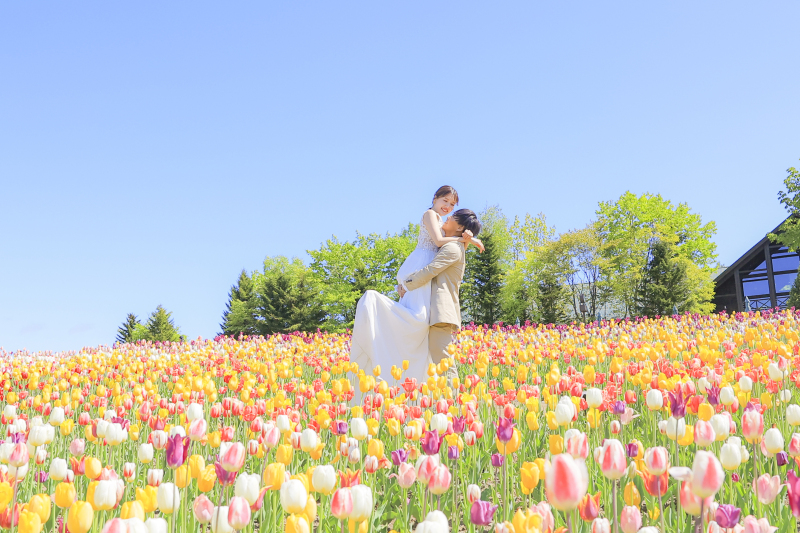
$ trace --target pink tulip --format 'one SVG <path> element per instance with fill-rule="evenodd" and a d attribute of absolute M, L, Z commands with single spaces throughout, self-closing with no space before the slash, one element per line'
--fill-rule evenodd
<path fill-rule="evenodd" d="M 71 443 L 69 447 L 69 451 L 73 456 L 78 457 L 82 456 L 85 451 L 85 442 L 83 439 L 79 439 L 75 438 Z"/>
<path fill-rule="evenodd" d="M 545 502 L 541 502 L 531 507 L 531 511 L 541 517 L 542 521 L 541 527 L 541 531 L 546 532 L 555 530 L 555 520 L 549 504 Z"/>
<path fill-rule="evenodd" d="M 228 446 L 221 455 L 219 461 L 223 469 L 228 472 L 238 472 L 243 467 L 246 457 L 246 451 L 242 443 L 236 442 Z"/>
<path fill-rule="evenodd" d="M 410 488 L 416 480 L 417 476 L 414 466 L 408 463 L 401 463 L 399 467 L 398 480 L 398 484 L 401 488 L 406 489 Z"/>
<path fill-rule="evenodd" d="M 213 516 L 214 506 L 208 497 L 202 494 L 193 501 L 193 512 L 196 520 L 201 524 L 208 524 Z"/>
<path fill-rule="evenodd" d="M 156 430 L 151 432 L 149 437 L 152 442 L 153 447 L 157 450 L 161 450 L 165 448 L 168 441 L 168 435 L 165 431 L 161 430 Z"/>
<path fill-rule="evenodd" d="M 201 440 L 206 435 L 207 431 L 207 423 L 204 418 L 199 418 L 192 421 L 189 426 L 187 434 L 191 441 L 195 442 Z"/>
<path fill-rule="evenodd" d="M 369 474 L 373 474 L 378 471 L 379 466 L 379 462 L 376 456 L 367 455 L 364 461 L 364 471 Z"/>
<path fill-rule="evenodd" d="M 417 460 L 416 467 L 417 481 L 427 486 L 431 476 L 440 463 L 439 460 L 438 455 L 423 455 Z"/>
<path fill-rule="evenodd" d="M 650 474 L 656 476 L 662 475 L 667 469 L 669 465 L 669 454 L 665 447 L 653 447 L 646 450 L 644 456 L 644 462 L 647 469 Z"/>
<path fill-rule="evenodd" d="M 236 496 L 230 499 L 228 511 L 228 522 L 236 531 L 243 529 L 249 525 L 251 516 L 251 512 L 250 505 L 245 498 Z"/>
<path fill-rule="evenodd" d="M 270 450 L 275 447 L 278 443 L 280 439 L 281 435 L 280 431 L 277 427 L 273 425 L 266 429 L 264 433 L 264 445 Z"/>
<path fill-rule="evenodd" d="M 725 479 L 724 471 L 719 461 L 713 453 L 702 451 L 698 451 L 695 456 L 692 472 L 692 489 L 695 495 L 701 498 L 705 498 L 712 497 L 721 487 Z"/>
<path fill-rule="evenodd" d="M 576 459 L 581 459 L 585 460 L 588 456 L 589 450 L 588 436 L 584 433 L 580 433 L 572 436 L 567 443 L 567 452 Z"/>
<path fill-rule="evenodd" d="M 606 439 L 603 443 L 597 458 L 602 471 L 603 475 L 609 479 L 614 480 L 620 479 L 624 474 L 627 467 L 626 456 L 625 450 L 619 440 L 615 439 Z"/>
<path fill-rule="evenodd" d="M 620 519 L 620 526 L 624 533 L 636 533 L 640 528 L 642 524 L 642 517 L 639 508 L 632 506 L 625 506 L 622 511 Z"/>
<path fill-rule="evenodd" d="M 29 457 L 28 448 L 26 443 L 16 443 L 9 456 L 8 461 L 8 465 L 18 468 L 27 465 L 29 461 Z"/>
<path fill-rule="evenodd" d="M 687 513 L 693 516 L 699 516 L 701 512 L 701 502 L 703 503 L 703 507 L 706 508 L 710 505 L 714 498 L 709 497 L 704 500 L 693 493 L 691 481 L 686 481 L 681 484 L 680 495 L 680 504 L 682 509 Z"/>
<path fill-rule="evenodd" d="M 743 529 L 743 533 L 772 533 L 778 529 L 777 527 L 771 526 L 766 518 L 757 519 L 753 516 L 749 515 L 742 521 Z"/>
<path fill-rule="evenodd" d="M 557 509 L 563 511 L 571 511 L 576 508 L 588 490 L 588 473 L 584 461 L 577 461 L 568 454 L 560 454 L 551 458 L 551 465 L 545 476 L 545 486 L 548 502 Z"/>
<path fill-rule="evenodd" d="M 716 440 L 716 434 L 710 422 L 698 420 L 694 428 L 694 440 L 697 445 L 703 448 L 710 446 Z"/>
<path fill-rule="evenodd" d="M 128 526 L 123 519 L 119 518 L 114 518 L 105 523 L 101 533 L 128 533 Z"/>
<path fill-rule="evenodd" d="M 621 425 L 619 421 L 617 420 L 612 420 L 610 424 L 610 430 L 612 434 L 616 435 L 620 433 L 621 431 Z"/>
<path fill-rule="evenodd" d="M 793 433 L 790 441 L 787 447 L 787 451 L 790 456 L 795 457 L 800 456 L 800 433 Z"/>
<path fill-rule="evenodd" d="M 452 477 L 446 465 L 440 465 L 431 475 L 428 486 L 428 490 L 435 495 L 440 495 L 446 492 L 450 487 Z"/>
<path fill-rule="evenodd" d="M 331 501 L 331 514 L 339 520 L 347 519 L 353 511 L 353 498 L 349 488 L 340 488 L 335 492 Z"/>
<path fill-rule="evenodd" d="M 611 533 L 611 527 L 608 519 L 604 518 L 595 518 L 592 523 L 591 528 L 591 533 Z"/>
<path fill-rule="evenodd" d="M 782 486 L 778 475 L 770 477 L 769 474 L 762 474 L 756 481 L 756 492 L 758 500 L 763 504 L 771 504 L 776 498 Z"/>
<path fill-rule="evenodd" d="M 764 431 L 764 422 L 763 415 L 755 408 L 746 409 L 742 419 L 742 434 L 748 442 L 754 442 L 760 439 Z"/>

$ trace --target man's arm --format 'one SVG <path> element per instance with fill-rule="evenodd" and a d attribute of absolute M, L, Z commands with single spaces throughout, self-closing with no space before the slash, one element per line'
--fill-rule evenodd
<path fill-rule="evenodd" d="M 439 251 L 431 263 L 424 268 L 409 275 L 403 283 L 407 290 L 414 290 L 424 285 L 447 268 L 461 259 L 461 247 L 458 243 L 452 242 L 444 245 Z"/>

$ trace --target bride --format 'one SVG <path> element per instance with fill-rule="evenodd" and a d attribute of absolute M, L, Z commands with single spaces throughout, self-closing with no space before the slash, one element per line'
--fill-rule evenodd
<path fill-rule="evenodd" d="M 356 363 L 368 376 L 379 366 L 382 378 L 389 381 L 389 369 L 393 366 L 401 367 L 408 361 L 408 367 L 403 373 L 401 380 L 409 378 L 420 383 L 427 379 L 427 371 L 431 360 L 428 347 L 428 335 L 432 284 L 428 283 L 418 289 L 405 292 L 399 302 L 395 302 L 384 295 L 369 289 L 358 301 L 351 343 L 350 361 Z M 445 237 L 442 231 L 443 218 L 452 212 L 458 202 L 458 195 L 455 189 L 449 186 L 442 186 L 435 192 L 431 208 L 423 214 L 416 248 L 408 257 L 398 271 L 397 279 L 400 284 L 408 275 L 425 267 L 433 260 L 439 248 L 447 242 L 456 241 L 475 245 L 482 251 L 484 245 L 467 230 L 461 237 Z M 361 398 L 357 378 L 353 382 L 356 398 Z"/>

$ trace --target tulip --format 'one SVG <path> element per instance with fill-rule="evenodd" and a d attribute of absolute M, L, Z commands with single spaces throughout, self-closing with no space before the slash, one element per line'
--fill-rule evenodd
<path fill-rule="evenodd" d="M 171 514 L 179 508 L 181 496 L 180 497 L 180 492 L 175 484 L 171 483 L 163 483 L 158 487 L 157 496 L 157 503 L 160 511 L 165 514 Z"/>
<path fill-rule="evenodd" d="M 356 522 L 361 522 L 367 519 L 373 510 L 373 499 L 372 490 L 367 485 L 356 485 L 350 488 L 353 500 L 353 509 L 349 517 L 352 520 Z"/>
<path fill-rule="evenodd" d="M 435 495 L 441 495 L 449 489 L 452 479 L 452 477 L 446 465 L 441 465 L 435 469 L 431 475 L 428 486 L 428 491 Z"/>
<path fill-rule="evenodd" d="M 144 507 L 141 501 L 136 500 L 123 503 L 121 507 L 120 516 L 123 519 L 137 518 L 143 521 L 145 517 Z"/>
<path fill-rule="evenodd" d="M 647 392 L 646 398 L 646 405 L 651 411 L 655 411 L 659 410 L 663 408 L 664 400 L 663 395 L 661 391 L 657 389 L 652 389 Z"/>
<path fill-rule="evenodd" d="M 727 504 L 722 504 L 717 507 L 715 514 L 715 520 L 720 527 L 725 528 L 733 528 L 738 524 L 741 513 L 741 510 L 733 505 Z"/>
<path fill-rule="evenodd" d="M 794 404 L 789 404 L 786 409 L 786 419 L 789 424 L 794 427 L 800 425 L 800 405 Z"/>
<path fill-rule="evenodd" d="M 434 455 L 423 455 L 418 459 L 415 467 L 417 479 L 420 483 L 427 485 L 431 476 L 440 463 L 438 456 Z"/>
<path fill-rule="evenodd" d="M 567 454 L 561 454 L 551 458 L 551 465 L 545 476 L 545 487 L 549 503 L 558 510 L 565 511 L 570 511 L 576 508 L 587 491 L 588 485 L 588 475 L 585 464 L 581 461 L 577 461 Z M 621 444 L 617 441 L 619 445 L 621 450 Z"/>
<path fill-rule="evenodd" d="M 771 504 L 776 498 L 781 486 L 780 479 L 778 475 L 770 477 L 769 474 L 762 474 L 755 482 L 757 500 L 763 504 Z"/>
<path fill-rule="evenodd" d="M 694 440 L 697 445 L 702 448 L 709 447 L 716 439 L 716 434 L 711 423 L 702 420 L 698 420 L 694 428 Z"/>
<path fill-rule="evenodd" d="M 207 424 L 206 420 L 202 418 L 198 418 L 190 422 L 187 434 L 189 439 L 193 442 L 201 441 L 205 437 L 207 433 Z"/>
<path fill-rule="evenodd" d="M 353 511 L 353 498 L 350 487 L 338 489 L 334 494 L 331 500 L 331 515 L 340 520 L 348 519 Z"/>
<path fill-rule="evenodd" d="M 145 464 L 149 463 L 153 460 L 154 454 L 154 448 L 152 444 L 142 443 L 144 444 L 140 444 L 137 450 L 137 456 L 139 461 Z"/>
<path fill-rule="evenodd" d="M 76 495 L 76 489 L 72 483 L 62 482 L 56 485 L 55 494 L 55 505 L 63 509 L 71 507 L 75 501 Z"/>
<path fill-rule="evenodd" d="M 415 529 L 414 533 L 448 533 L 450 530 L 448 521 L 445 515 L 440 511 L 432 511 L 426 516 L 425 520 L 419 523 Z"/>
<path fill-rule="evenodd" d="M 228 516 L 229 510 L 228 506 L 224 506 L 220 507 L 215 507 L 210 522 L 212 533 L 231 533 L 234 531 L 228 520 Z"/>
<path fill-rule="evenodd" d="M 572 422 L 572 420 L 576 412 L 575 406 L 569 397 L 563 397 L 558 403 L 555 410 L 556 421 L 559 426 L 565 426 Z"/>
<path fill-rule="evenodd" d="M 265 470 L 262 477 L 262 480 L 265 486 L 271 487 L 271 490 L 280 490 L 285 479 L 285 465 L 282 463 L 270 463 Z"/>
<path fill-rule="evenodd" d="M 117 493 L 117 480 L 100 480 L 89 484 L 89 488 L 87 491 L 87 500 L 92 506 L 95 511 L 103 510 L 104 511 L 110 510 L 116 505 L 117 501 L 116 495 Z"/>
<path fill-rule="evenodd" d="M 17 443 L 12 450 L 8 458 L 8 465 L 18 468 L 27 465 L 29 461 L 29 453 L 27 445 L 24 443 Z"/>
<path fill-rule="evenodd" d="M 148 469 L 146 479 L 147 485 L 155 487 L 159 486 L 163 480 L 163 470 L 159 469 Z"/>
<path fill-rule="evenodd" d="M 721 464 L 713 453 L 702 451 L 698 451 L 695 456 L 692 471 L 692 489 L 695 495 L 701 498 L 707 498 L 713 496 L 721 487 L 725 477 Z"/>
<path fill-rule="evenodd" d="M 646 450 L 644 456 L 644 463 L 649 473 L 656 476 L 659 476 L 667 470 L 669 463 L 669 454 L 665 447 L 653 447 Z"/>
<path fill-rule="evenodd" d="M 228 522 L 233 529 L 237 531 L 243 529 L 249 525 L 251 517 L 251 513 L 250 504 L 242 497 L 234 496 L 236 497 L 231 498 L 228 510 Z"/>
<path fill-rule="evenodd" d="M 70 533 L 87 533 L 92 525 L 94 513 L 90 504 L 82 501 L 77 501 L 73 503 L 68 512 L 67 523 Z"/>
<path fill-rule="evenodd" d="M 467 488 L 466 493 L 466 498 L 468 503 L 472 504 L 480 500 L 481 495 L 481 491 L 479 486 L 474 484 L 470 484 Z"/>
<path fill-rule="evenodd" d="M 220 456 L 219 462 L 224 470 L 228 472 L 238 472 L 243 467 L 246 456 L 246 451 L 242 443 L 236 442 L 233 443 L 224 450 Z"/>
<path fill-rule="evenodd" d="M 19 533 L 39 533 L 42 529 L 42 521 L 39 515 L 34 512 L 27 510 L 22 510 L 18 517 L 18 529 Z"/>
<path fill-rule="evenodd" d="M 414 466 L 408 463 L 402 463 L 399 468 L 399 471 L 397 475 L 398 480 L 398 484 L 401 488 L 406 489 L 410 488 L 413 485 L 417 478 L 416 470 Z"/>
<path fill-rule="evenodd" d="M 200 494 L 194 501 L 192 507 L 193 513 L 195 518 L 199 523 L 204 525 L 209 523 L 212 519 L 214 508 L 213 504 L 206 495 Z"/>
<path fill-rule="evenodd" d="M 766 518 L 757 519 L 751 515 L 745 518 L 742 523 L 742 533 L 773 533 L 777 528 L 771 526 Z"/>
<path fill-rule="evenodd" d="M 242 497 L 246 499 L 251 506 L 255 504 L 258 498 L 260 490 L 260 476 L 257 474 L 250 474 L 242 473 L 236 479 L 234 487 L 234 495 L 238 497 Z"/>
<path fill-rule="evenodd" d="M 753 443 L 760 439 L 764 431 L 764 422 L 762 414 L 754 407 L 746 408 L 742 418 L 742 433 L 747 441 Z"/>
<path fill-rule="evenodd" d="M 169 436 L 165 431 L 161 430 L 156 430 L 150 433 L 150 437 L 153 447 L 157 450 L 161 450 L 165 448 L 167 444 Z"/>
<path fill-rule="evenodd" d="M 630 506 L 625 506 L 622 511 L 620 518 L 620 527 L 624 533 L 636 533 L 640 528 L 642 524 L 642 520 L 640 511 L 638 507 Z"/>
<path fill-rule="evenodd" d="M 589 408 L 595 409 L 601 406 L 603 402 L 603 394 L 601 390 L 596 388 L 591 388 L 586 390 L 586 401 Z"/>
<path fill-rule="evenodd" d="M 524 462 L 521 468 L 521 487 L 524 495 L 530 495 L 539 482 L 540 474 L 538 467 L 533 462 Z"/>
<path fill-rule="evenodd" d="M 365 439 L 368 435 L 368 428 L 363 418 L 357 418 L 350 419 L 350 432 L 353 437 L 360 441 Z"/>
<path fill-rule="evenodd" d="M 686 427 L 684 418 L 677 419 L 673 416 L 668 419 L 666 425 L 666 433 L 669 439 L 674 440 L 678 440 L 685 436 L 686 431 Z"/>
<path fill-rule="evenodd" d="M 765 433 L 763 441 L 766 448 L 769 453 L 774 454 L 784 450 L 784 439 L 782 434 L 778 428 L 770 428 Z"/>
<path fill-rule="evenodd" d="M 67 471 L 67 463 L 65 459 L 59 458 L 54 458 L 51 463 L 49 470 L 49 477 L 53 480 L 58 481 L 62 481 L 66 477 Z"/>
<path fill-rule="evenodd" d="M 613 439 L 606 439 L 603 443 L 597 459 L 604 476 L 612 480 L 620 479 L 625 473 L 627 466 L 625 450 L 619 440 Z"/>
<path fill-rule="evenodd" d="M 570 436 L 566 441 L 567 452 L 575 458 L 584 460 L 588 457 L 589 449 L 589 444 L 587 434 L 578 431 L 577 433 Z"/>
<path fill-rule="evenodd" d="M 284 483 L 280 490 L 280 499 L 283 509 L 290 514 L 298 514 L 304 511 L 307 501 L 308 495 L 305 486 L 299 480 L 293 479 Z"/>
<path fill-rule="evenodd" d="M 742 463 L 741 446 L 733 443 L 725 443 L 720 450 L 720 462 L 725 469 L 731 471 L 737 469 L 740 465 Z"/>
<path fill-rule="evenodd" d="M 611 528 L 609 520 L 605 518 L 597 518 L 592 521 L 591 529 L 591 533 L 611 533 Z"/>
<path fill-rule="evenodd" d="M 470 519 L 473 525 L 486 526 L 491 524 L 495 513 L 498 507 L 497 505 L 494 505 L 489 502 L 478 500 L 473 503 L 470 510 Z"/>
<path fill-rule="evenodd" d="M 188 457 L 189 445 L 190 441 L 189 437 L 183 437 L 176 435 L 169 438 L 166 447 L 166 462 L 168 467 L 174 469 L 184 464 Z"/>
<path fill-rule="evenodd" d="M 598 517 L 600 509 L 600 491 L 593 496 L 589 494 L 585 495 L 578 506 L 579 514 L 582 520 L 588 522 L 592 522 Z"/>

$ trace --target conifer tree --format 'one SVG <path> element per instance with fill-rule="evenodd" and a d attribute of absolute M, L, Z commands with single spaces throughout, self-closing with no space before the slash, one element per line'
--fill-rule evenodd
<path fill-rule="evenodd" d="M 502 313 L 501 296 L 500 292 L 503 281 L 503 270 L 500 251 L 493 233 L 488 232 L 479 235 L 485 247 L 484 253 L 469 253 L 466 263 L 465 280 L 461 292 L 462 307 L 470 320 L 480 324 L 493 324 L 501 319 Z"/>
<path fill-rule="evenodd" d="M 548 324 L 562 324 L 567 322 L 568 318 L 566 310 L 569 297 L 568 289 L 563 285 L 555 274 L 551 272 L 544 272 L 541 275 L 537 285 L 537 293 L 536 300 L 540 322 Z"/>
<path fill-rule="evenodd" d="M 691 292 L 688 282 L 686 261 L 678 256 L 673 246 L 666 242 L 659 240 L 652 245 L 650 257 L 643 276 L 641 285 L 635 297 L 635 309 L 639 315 L 649 317 L 671 315 L 676 307 L 680 313 L 684 311 Z"/>
<path fill-rule="evenodd" d="M 134 341 L 134 331 L 137 325 L 141 325 L 138 319 L 133 313 L 129 313 L 126 318 L 125 322 L 118 329 L 118 333 L 116 339 L 118 343 L 128 343 Z"/>
<path fill-rule="evenodd" d="M 172 341 L 176 342 L 181 340 L 181 336 L 179 330 L 175 326 L 171 317 L 171 313 L 166 311 L 160 304 L 150 316 L 146 325 L 149 335 L 149 340 L 154 341 Z"/>
<path fill-rule="evenodd" d="M 257 324 L 258 333 L 265 336 L 275 333 L 290 333 L 296 331 L 311 332 L 315 331 L 323 324 L 326 314 L 319 300 L 319 292 L 305 272 L 297 273 L 282 271 L 262 278 L 257 293 L 254 311 Z"/>
<path fill-rule="evenodd" d="M 795 307 L 795 309 L 800 309 L 800 274 L 795 277 L 795 278 L 791 287 L 789 296 L 786 303 L 786 308 Z"/>
<path fill-rule="evenodd" d="M 254 276 L 251 276 L 243 269 L 236 284 L 232 286 L 220 326 L 222 335 L 236 336 L 240 334 L 249 335 L 258 334 L 257 322 L 254 316 L 255 299 L 254 294 Z"/>

